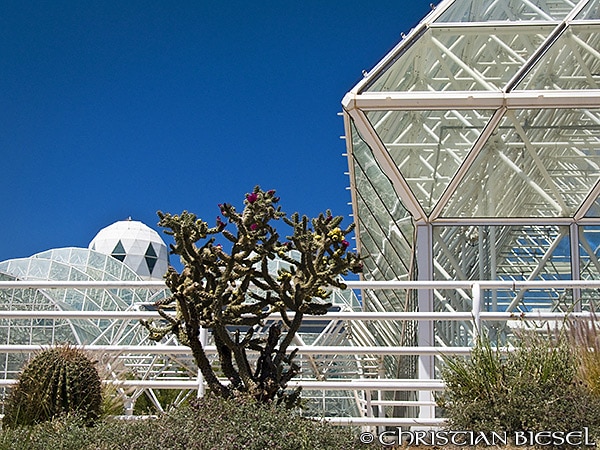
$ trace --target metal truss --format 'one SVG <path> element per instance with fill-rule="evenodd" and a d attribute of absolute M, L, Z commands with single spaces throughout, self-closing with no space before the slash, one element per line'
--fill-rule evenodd
<path fill-rule="evenodd" d="M 365 264 L 364 280 L 487 280 L 528 281 L 599 279 L 600 165 L 600 3 L 596 0 L 444 0 L 375 65 L 342 100 L 352 199 L 359 251 L 370 259 Z M 482 304 L 486 311 L 575 311 L 588 309 L 594 300 L 588 291 L 555 288 L 542 289 L 502 289 L 486 291 Z M 390 292 L 362 292 L 365 311 L 459 311 L 472 306 L 472 298 L 466 291 L 438 289 L 413 295 L 412 301 Z M 448 346 L 469 344 L 476 332 L 470 321 L 416 325 L 415 333 L 400 333 L 378 323 L 372 333 L 376 339 L 390 343 Z M 427 379 L 436 371 L 434 357 L 421 356 L 411 376 Z M 503 324 L 486 325 L 498 339 L 509 339 L 512 330 Z M 386 371 L 391 377 L 399 364 L 387 364 Z"/>

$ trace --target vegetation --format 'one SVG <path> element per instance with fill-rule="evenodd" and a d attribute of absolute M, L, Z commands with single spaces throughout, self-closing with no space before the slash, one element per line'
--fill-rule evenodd
<path fill-rule="evenodd" d="M 226 400 L 210 396 L 194 404 L 181 406 L 155 420 L 123 421 L 105 421 L 97 423 L 94 427 L 84 427 L 82 421 L 76 417 L 66 416 L 35 426 L 4 430 L 0 435 L 0 450 L 32 450 L 54 448 L 66 450 L 126 450 L 130 449 L 159 450 L 181 449 L 194 450 L 262 450 L 266 448 L 273 450 L 344 450 L 372 448 L 359 443 L 354 430 L 347 427 L 339 427 L 299 417 L 295 412 L 279 407 L 234 399 Z"/>
<path fill-rule="evenodd" d="M 539 431 L 568 432 L 589 427 L 590 433 L 597 436 L 600 432 L 600 397 L 590 388 L 590 384 L 581 376 L 584 372 L 581 361 L 573 346 L 573 342 L 564 334 L 524 334 L 514 351 L 503 354 L 495 350 L 487 338 L 482 336 L 473 349 L 469 358 L 446 358 L 446 366 L 441 373 L 448 387 L 438 400 L 449 420 L 449 428 L 455 430 L 469 430 L 488 433 L 505 431 L 511 434 L 518 431 Z"/>
<path fill-rule="evenodd" d="M 101 381 L 94 363 L 79 349 L 69 346 L 60 346 L 43 350 L 33 357 L 24 368 L 19 376 L 18 383 L 12 390 L 5 404 L 3 426 L 10 427 L 34 424 L 50 420 L 57 416 L 67 414 L 78 414 L 86 424 L 91 424 L 100 417 L 102 401 L 102 392 Z"/>
<path fill-rule="evenodd" d="M 331 305 L 328 301 L 331 287 L 346 288 L 339 275 L 361 271 L 360 257 L 348 250 L 349 244 L 345 237 L 354 227 L 340 228 L 342 217 L 333 217 L 329 211 L 311 220 L 296 213 L 288 218 L 278 205 L 279 199 L 273 190 L 264 191 L 257 187 L 245 197 L 243 212 L 239 213 L 231 204 L 219 204 L 221 213 L 213 227 L 193 214 L 184 211 L 181 215 L 159 214 L 160 223 L 175 240 L 170 252 L 180 256 L 184 269 L 180 274 L 170 267 L 165 281 L 172 293 L 171 297 L 157 303 L 158 310 L 165 321 L 162 325 L 144 322 L 152 339 L 159 341 L 167 334 L 174 333 L 182 344 L 189 346 L 210 390 L 225 399 L 241 393 L 263 402 L 277 401 L 292 407 L 298 403 L 300 391 L 286 392 L 287 382 L 298 373 L 299 368 L 294 362 L 295 351 L 287 351 L 306 314 L 324 315 Z M 201 327 L 211 331 L 218 353 L 219 367 L 213 367 L 199 338 Z M 266 335 L 257 332 L 272 313 L 281 313 L 282 321 L 270 327 Z M 273 224 L 280 220 L 289 227 L 287 236 L 282 238 Z M 269 263 L 278 258 L 286 265 L 275 274 L 270 270 Z M 224 375 L 230 382 L 222 384 L 217 375 Z M 258 352 L 255 363 L 249 357 L 249 352 Z"/>
<path fill-rule="evenodd" d="M 596 314 L 593 310 L 591 319 L 572 318 L 568 322 L 568 331 L 567 336 L 571 348 L 578 359 L 578 376 L 581 380 L 591 391 L 596 397 L 600 397 L 600 333 L 598 329 L 598 319 Z"/>

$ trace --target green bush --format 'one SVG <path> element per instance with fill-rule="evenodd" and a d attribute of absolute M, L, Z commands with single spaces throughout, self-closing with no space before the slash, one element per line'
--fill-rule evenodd
<path fill-rule="evenodd" d="M 579 361 L 578 368 L 578 375 L 582 381 L 586 384 L 595 396 L 600 397 L 600 331 L 598 327 L 599 321 L 596 312 L 592 311 L 591 317 L 587 318 L 570 318 L 567 322 L 567 335 L 572 349 L 577 356 Z"/>
<path fill-rule="evenodd" d="M 63 417 L 35 426 L 4 430 L 0 435 L 0 450 L 33 450 L 55 448 L 66 450 L 92 449 L 97 450 L 125 450 L 130 449 L 159 450 L 181 449 L 192 450 L 293 450 L 348 450 L 374 447 L 359 444 L 355 430 L 348 427 L 339 427 L 299 417 L 297 413 L 284 408 L 238 399 L 225 400 L 208 396 L 192 405 L 183 405 L 156 419 L 128 421 L 105 420 L 92 427 L 85 427 L 84 422 L 77 418 Z"/>
<path fill-rule="evenodd" d="M 470 358 L 446 358 L 446 365 L 441 374 L 448 387 L 439 399 L 439 404 L 445 409 L 450 428 L 456 430 L 470 430 L 479 432 L 552 431 L 571 432 L 588 426 L 593 434 L 600 432 L 600 400 L 578 376 L 578 358 L 566 339 L 533 334 L 522 337 L 518 347 L 514 351 L 503 354 L 494 350 L 488 338 L 481 338 L 470 354 Z"/>
<path fill-rule="evenodd" d="M 13 388 L 5 404 L 3 424 L 8 427 L 34 424 L 50 420 L 58 415 L 67 414 L 75 414 L 80 416 L 86 423 L 91 424 L 100 416 L 102 401 L 102 393 L 101 381 L 94 364 L 83 351 L 69 346 L 61 346 L 43 350 L 33 357 L 23 369 L 19 377 L 17 385 Z"/>

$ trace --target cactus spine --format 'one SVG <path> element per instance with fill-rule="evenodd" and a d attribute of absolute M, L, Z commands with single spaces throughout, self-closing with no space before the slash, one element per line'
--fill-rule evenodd
<path fill-rule="evenodd" d="M 20 425 L 29 425 L 50 420 L 54 417 L 63 414 L 78 414 L 86 423 L 91 424 L 100 416 L 102 399 L 101 388 L 101 381 L 97 370 L 94 364 L 82 350 L 69 346 L 60 346 L 43 350 L 34 356 L 22 370 L 17 384 L 13 389 L 5 404 L 5 416 L 3 422 L 5 426 L 12 427 Z"/>

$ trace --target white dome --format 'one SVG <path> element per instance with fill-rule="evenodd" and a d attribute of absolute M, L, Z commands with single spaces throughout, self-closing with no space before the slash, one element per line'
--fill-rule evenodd
<path fill-rule="evenodd" d="M 157 232 L 141 222 L 129 219 L 125 221 L 119 221 L 100 230 L 90 243 L 88 248 L 113 257 L 121 261 L 132 269 L 142 278 L 148 280 L 162 280 L 168 266 L 168 251 L 166 245 Z"/>

